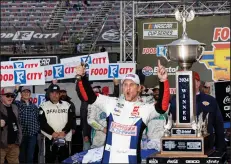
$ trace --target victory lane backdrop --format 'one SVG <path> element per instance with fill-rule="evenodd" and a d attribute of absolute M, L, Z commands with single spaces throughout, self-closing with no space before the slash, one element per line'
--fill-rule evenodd
<path fill-rule="evenodd" d="M 137 63 L 137 69 L 141 69 L 146 76 L 144 84 L 148 87 L 152 87 L 158 85 L 158 78 L 154 71 L 157 66 L 158 59 L 160 59 L 162 64 L 168 69 L 170 87 L 175 87 L 175 71 L 179 69 L 178 67 L 178 63 L 172 61 L 168 62 L 164 57 L 160 57 L 160 52 L 157 54 L 157 46 L 162 45 L 168 44 L 175 40 L 180 39 L 182 35 L 182 25 L 179 21 L 178 23 L 175 18 L 157 18 L 153 19 L 138 19 L 137 22 L 138 44 Z M 186 29 L 189 38 L 193 39 L 206 44 L 206 51 L 214 49 L 211 44 L 213 41 L 214 28 L 219 27 L 230 27 L 230 16 L 207 16 L 205 17 L 195 17 L 191 22 L 187 22 Z M 206 81 L 212 81 L 212 71 L 206 68 L 206 66 L 198 62 L 193 64 L 192 70 L 199 72 L 201 76 L 201 80 Z M 149 29 L 151 37 L 147 37 L 147 32 Z M 177 34 L 175 32 L 178 27 L 178 38 L 176 38 Z M 154 76 L 150 75 L 154 72 Z M 145 35 L 144 35 L 143 31 L 145 31 Z M 164 33 L 162 31 L 168 31 Z M 162 33 L 157 33 L 157 31 L 160 32 Z M 144 69 L 142 68 L 147 67 Z"/>

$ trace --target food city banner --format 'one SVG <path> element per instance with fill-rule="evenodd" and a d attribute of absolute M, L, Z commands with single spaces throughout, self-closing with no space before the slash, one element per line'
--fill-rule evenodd
<path fill-rule="evenodd" d="M 89 79 L 90 81 L 99 80 L 110 80 L 115 78 L 118 79 L 122 79 L 124 75 L 128 74 L 129 73 L 136 73 L 136 64 L 134 63 L 112 63 L 108 64 L 90 64 L 89 67 Z"/>
<path fill-rule="evenodd" d="M 24 28 L 23 30 L 19 30 L 14 28 L 8 28 L 6 31 L 5 29 L 1 30 L 1 42 L 4 43 L 11 43 L 13 42 L 18 43 L 23 42 L 28 44 L 33 43 L 45 43 L 49 42 L 49 43 L 53 42 L 57 42 L 60 41 L 63 34 L 65 30 L 66 29 L 61 27 L 57 30 L 52 30 L 46 31 L 45 29 L 35 28 Z"/>
<path fill-rule="evenodd" d="M 214 83 L 215 89 L 215 96 L 221 112 L 223 117 L 224 121 L 230 121 L 230 81 L 225 81 L 227 82 L 216 82 Z"/>
<path fill-rule="evenodd" d="M 22 86 L 39 85 L 45 85 L 44 67 L 39 67 L 38 68 L 34 68 L 26 69 L 28 68 L 18 69 L 13 69 L 1 70 L 0 78 L 1 86 L 2 87 L 13 86 L 18 85 Z"/>
<path fill-rule="evenodd" d="M 74 63 L 58 64 L 51 65 L 45 66 L 44 65 L 45 76 L 45 80 L 48 81 L 52 81 L 54 79 L 60 80 L 61 79 L 66 79 L 75 78 L 76 74 L 76 68 L 79 64 L 80 66 L 80 62 L 76 62 Z"/>
<path fill-rule="evenodd" d="M 193 21 L 187 23 L 187 33 L 190 38 L 206 44 L 205 51 L 200 62 L 194 63 L 192 70 L 199 72 L 201 76 L 201 80 L 204 81 L 230 80 L 230 14 L 225 16 L 211 16 L 195 17 Z M 169 79 L 170 87 L 175 88 L 175 72 L 181 68 L 178 67 L 178 63 L 172 61 L 168 62 L 162 55 L 166 55 L 166 49 L 162 46 L 170 43 L 175 40 L 180 39 L 182 35 L 182 23 L 177 22 L 175 18 L 156 18 L 154 19 L 141 19 L 137 20 L 138 45 L 137 60 L 137 69 L 141 69 L 143 74 L 145 75 L 145 82 L 144 84 L 148 87 L 152 87 L 158 85 L 158 78 L 156 73 L 157 63 L 158 59 L 160 59 L 162 64 L 166 67 L 169 75 Z"/>
<path fill-rule="evenodd" d="M 6 69 L 14 69 L 29 68 L 33 68 L 40 67 L 40 60 L 36 59 L 34 60 L 27 60 L 11 61 L 7 61 L 1 62 L 1 70 Z"/>
<path fill-rule="evenodd" d="M 45 94 L 33 93 L 31 95 L 30 101 L 38 107 L 40 106 L 40 104 L 46 101 L 45 96 Z M 16 99 L 16 100 L 20 100 L 21 98 L 21 94 L 18 94 L 17 98 Z"/>

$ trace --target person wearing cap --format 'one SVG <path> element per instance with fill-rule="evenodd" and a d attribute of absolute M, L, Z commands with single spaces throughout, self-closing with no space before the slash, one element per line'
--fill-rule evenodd
<path fill-rule="evenodd" d="M 91 137 L 92 143 L 91 148 L 95 148 L 103 146 L 105 142 L 106 137 L 107 129 L 106 113 L 95 105 L 88 105 L 88 112 L 87 119 L 88 123 L 92 128 L 91 133 Z M 97 94 L 107 95 L 111 97 L 119 97 L 119 81 L 116 79 L 113 80 L 114 85 L 114 89 L 113 94 L 110 95 L 109 92 L 109 88 L 107 87 L 103 87 L 102 92 L 100 86 L 95 86 L 93 87 L 93 91 Z M 103 89 L 106 88 L 108 89 Z"/>
<path fill-rule="evenodd" d="M 203 121 L 208 113 L 209 113 L 208 121 L 208 125 L 207 129 L 209 134 L 209 148 L 215 148 L 216 151 L 222 152 L 226 151 L 225 137 L 224 132 L 224 127 L 223 118 L 217 102 L 215 98 L 209 95 L 200 92 L 200 84 L 201 86 L 200 78 L 199 74 L 196 72 L 194 72 L 195 85 L 196 93 L 196 114 L 198 117 L 200 113 L 203 112 Z M 170 108 L 169 112 L 172 113 L 172 119 L 176 121 L 176 96 L 173 96 L 170 102 Z"/>
<path fill-rule="evenodd" d="M 54 163 L 57 157 L 58 157 L 58 161 L 61 162 L 69 156 L 69 151 L 68 146 L 66 141 L 65 145 L 60 147 L 58 146 L 57 141 L 61 141 L 60 139 L 67 141 L 71 141 L 72 135 L 71 129 L 72 125 L 73 117 L 72 115 L 73 111 L 71 108 L 71 104 L 65 101 L 60 100 L 60 88 L 58 85 L 54 84 L 49 89 L 49 101 L 47 101 L 41 104 L 39 108 L 39 112 L 40 124 L 41 132 L 45 137 L 45 159 L 46 163 Z"/>
<path fill-rule="evenodd" d="M 31 94 L 31 88 L 28 86 L 22 86 L 20 89 L 21 96 L 21 100 L 15 100 L 14 103 L 18 107 L 19 111 L 19 115 L 20 123 L 22 127 L 22 132 L 23 136 L 21 145 L 20 146 L 20 155 L 19 157 L 20 163 L 33 163 L 35 148 L 37 141 L 37 137 L 40 130 L 39 117 L 39 111 L 37 106 L 31 101 L 30 102 Z M 16 87 L 16 90 L 18 90 L 18 87 Z"/>
<path fill-rule="evenodd" d="M 86 101 L 90 104 L 92 104 L 98 107 L 104 111 L 108 120 L 107 133 L 106 141 L 103 154 L 102 163 L 141 163 L 140 148 L 141 136 L 146 126 L 150 120 L 150 115 L 158 116 L 166 112 L 168 108 L 170 95 L 166 69 L 160 63 L 158 60 L 158 73 L 160 88 L 160 93 L 158 102 L 154 104 L 150 104 L 142 103 L 139 98 L 139 95 L 141 91 L 140 80 L 137 74 L 132 74 L 132 73 L 125 75 L 121 82 L 122 84 L 122 89 L 123 97 L 116 98 L 94 93 L 85 75 L 85 70 L 84 66 L 78 66 L 76 70 L 77 70 L 77 77 L 81 76 L 81 79 L 78 77 L 76 90 L 79 97 L 82 101 Z"/>
<path fill-rule="evenodd" d="M 0 155 L 1 163 L 4 163 L 6 158 L 8 163 L 19 163 L 19 146 L 21 143 L 22 137 L 22 133 L 21 126 L 19 122 L 19 120 L 18 107 L 14 104 L 13 103 L 15 97 L 14 92 L 14 88 L 10 87 L 4 87 L 6 88 L 1 88 L 1 93 L 0 110 L 0 114 L 1 126 L 0 131 L 1 129 L 0 138 L 1 139 L 0 146 Z"/>

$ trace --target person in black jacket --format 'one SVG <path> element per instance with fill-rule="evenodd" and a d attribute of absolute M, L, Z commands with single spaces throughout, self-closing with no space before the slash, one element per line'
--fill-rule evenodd
<path fill-rule="evenodd" d="M 222 115 L 217 102 L 215 98 L 209 95 L 203 93 L 199 91 L 200 85 L 200 78 L 199 74 L 195 72 L 196 95 L 196 111 L 197 117 L 202 111 L 203 113 L 203 120 L 204 120 L 207 114 L 208 113 L 209 113 L 208 124 L 208 133 L 210 133 L 209 140 L 209 147 L 214 149 L 214 145 L 216 150 L 222 152 L 226 151 L 225 137 L 224 130 L 224 125 Z M 172 115 L 173 120 L 176 120 L 176 97 L 174 96 L 170 102 L 170 108 L 169 112 L 173 114 Z"/>

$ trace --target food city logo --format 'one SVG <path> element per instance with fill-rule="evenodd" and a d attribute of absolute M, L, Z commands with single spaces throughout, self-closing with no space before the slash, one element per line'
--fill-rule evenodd
<path fill-rule="evenodd" d="M 107 75 L 107 77 L 111 79 L 114 78 L 119 78 L 120 75 L 123 75 L 129 74 L 131 76 L 133 75 L 128 73 L 133 73 L 134 68 L 128 67 L 130 68 L 126 67 L 128 68 L 121 66 L 121 68 L 119 64 L 111 64 L 107 66 L 109 67 L 107 68 L 92 68 L 90 71 L 90 75 Z"/>
<path fill-rule="evenodd" d="M 177 39 L 178 37 L 178 22 L 151 22 L 147 23 L 143 23 L 143 39 L 146 40 L 163 39 Z"/>
<path fill-rule="evenodd" d="M 200 61 L 198 62 L 203 63 L 204 63 L 207 68 L 208 69 L 212 70 L 212 77 L 214 81 L 225 80 L 230 80 L 230 34 L 230 28 L 228 27 L 217 27 L 214 29 L 213 38 L 213 43 L 212 41 L 213 50 L 211 51 L 205 51 Z"/>
<path fill-rule="evenodd" d="M 155 55 L 158 57 L 165 56 L 167 55 L 167 48 L 165 46 L 161 45 L 157 45 L 156 47 L 143 48 L 142 54 L 144 55 L 148 54 Z"/>
<path fill-rule="evenodd" d="M 41 80 L 42 78 L 43 73 L 41 72 L 26 73 L 26 70 L 14 70 L 14 78 L 13 76 L 13 75 L 9 74 L 9 79 L 7 80 L 12 80 L 14 79 L 14 83 L 17 84 L 26 84 L 27 82 L 27 80 Z"/>
<path fill-rule="evenodd" d="M 157 66 L 153 68 L 149 66 L 145 66 L 142 70 L 142 73 L 146 76 L 157 75 L 158 66 L 157 68 Z M 179 67 L 177 66 L 178 67 L 173 68 L 175 67 L 170 67 L 166 68 L 168 75 L 175 75 L 176 71 L 178 71 Z"/>
<path fill-rule="evenodd" d="M 1 33 L 1 39 L 11 39 L 11 37 L 13 41 L 30 41 L 32 39 L 53 39 L 57 37 L 60 33 L 49 33 L 43 34 L 39 33 L 35 33 L 35 31 L 18 31 L 15 33 Z"/>

